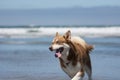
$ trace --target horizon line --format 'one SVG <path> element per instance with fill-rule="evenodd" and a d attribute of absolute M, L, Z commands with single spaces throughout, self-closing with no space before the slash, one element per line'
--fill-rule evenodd
<path fill-rule="evenodd" d="M 49 9 L 65 9 L 78 8 L 87 8 L 85 9 L 93 8 L 106 7 L 120 7 L 120 6 L 115 6 L 107 5 L 105 6 L 94 6 L 88 7 L 82 6 L 78 6 L 66 7 L 57 7 L 51 8 L 53 7 L 49 8 L 3 8 L 1 9 L 0 7 L 0 10 L 34 10 L 37 9 L 35 10 L 42 9 L 46 10 Z"/>

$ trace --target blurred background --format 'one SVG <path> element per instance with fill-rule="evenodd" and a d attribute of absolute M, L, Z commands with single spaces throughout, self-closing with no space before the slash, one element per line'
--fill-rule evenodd
<path fill-rule="evenodd" d="M 70 80 L 70 79 L 60 68 L 58 59 L 55 58 L 53 53 L 48 50 L 49 45 L 50 46 L 51 42 L 54 37 L 55 33 L 58 32 L 62 35 L 68 30 L 71 30 L 73 37 L 74 35 L 82 37 L 86 42 L 95 46 L 95 48 L 90 54 L 92 62 L 93 70 L 93 80 L 120 80 L 120 75 L 119 77 L 120 69 L 120 62 L 119 64 L 120 58 L 120 1 L 118 0 L 0 0 L 0 80 L 48 80 L 46 79 L 53 80 Z M 85 80 L 87 80 L 87 76 L 85 76 Z"/>

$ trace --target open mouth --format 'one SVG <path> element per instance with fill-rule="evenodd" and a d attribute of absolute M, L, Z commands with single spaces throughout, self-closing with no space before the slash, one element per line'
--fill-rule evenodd
<path fill-rule="evenodd" d="M 62 54 L 60 53 L 62 53 L 64 49 L 65 48 L 61 47 L 60 48 L 56 50 L 55 57 L 58 58 L 56 57 L 60 58 Z"/>

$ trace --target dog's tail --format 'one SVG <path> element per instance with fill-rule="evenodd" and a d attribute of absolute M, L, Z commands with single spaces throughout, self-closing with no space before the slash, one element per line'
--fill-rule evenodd
<path fill-rule="evenodd" d="M 91 52 L 94 48 L 94 46 L 92 45 L 88 45 L 87 43 L 87 47 L 86 45 L 87 49 L 87 50 L 90 54 L 90 50 Z"/>

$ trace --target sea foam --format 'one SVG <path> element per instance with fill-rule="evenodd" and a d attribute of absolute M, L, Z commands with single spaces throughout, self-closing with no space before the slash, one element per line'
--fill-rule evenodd
<path fill-rule="evenodd" d="M 71 30 L 73 36 L 74 35 L 85 37 L 120 37 L 120 27 L 116 27 L 112 26 L 114 27 L 48 27 L 32 28 L 0 28 L 0 37 L 34 37 L 49 36 L 53 36 L 57 33 L 55 32 L 59 32 L 59 34 L 63 35 L 67 30 Z"/>

